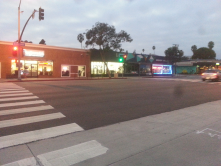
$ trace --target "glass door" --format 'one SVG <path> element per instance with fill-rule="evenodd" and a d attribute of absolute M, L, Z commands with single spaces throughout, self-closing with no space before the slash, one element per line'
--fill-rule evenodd
<path fill-rule="evenodd" d="M 37 64 L 31 64 L 31 76 L 33 77 L 37 77 L 38 75 L 38 73 Z"/>
<path fill-rule="evenodd" d="M 28 73 L 27 77 L 37 77 L 38 75 L 38 68 L 37 64 L 25 63 L 24 69 L 25 68 L 27 71 L 28 69 Z"/>

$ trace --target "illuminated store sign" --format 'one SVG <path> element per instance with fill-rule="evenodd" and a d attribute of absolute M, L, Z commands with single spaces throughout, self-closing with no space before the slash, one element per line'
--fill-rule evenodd
<path fill-rule="evenodd" d="M 172 74 L 172 65 L 161 65 L 153 64 L 152 67 L 153 73 L 156 74 Z"/>
<path fill-rule="evenodd" d="M 44 51 L 38 50 L 37 50 L 23 49 L 23 54 L 24 56 L 37 57 L 44 57 Z"/>

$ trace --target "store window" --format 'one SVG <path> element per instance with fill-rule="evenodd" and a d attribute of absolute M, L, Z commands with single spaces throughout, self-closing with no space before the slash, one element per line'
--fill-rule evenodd
<path fill-rule="evenodd" d="M 49 61 L 33 61 L 25 60 L 21 60 L 20 63 L 21 74 L 22 76 L 25 70 L 28 71 L 28 75 L 26 76 L 32 77 L 36 77 L 40 75 L 52 75 L 53 71 L 53 62 Z M 19 65 L 17 60 L 12 60 L 11 63 L 11 74 L 14 75 L 18 75 L 18 67 Z"/>
<path fill-rule="evenodd" d="M 85 77 L 86 75 L 85 70 L 85 66 L 78 66 L 78 76 L 81 77 Z"/>
<path fill-rule="evenodd" d="M 104 63 L 105 62 L 91 62 L 91 74 L 106 74 L 106 67 Z M 111 62 L 107 62 L 108 67 L 110 72 L 113 73 L 122 73 L 123 71 L 123 63 Z"/>
<path fill-rule="evenodd" d="M 62 65 L 61 68 L 61 76 L 64 77 L 85 77 L 86 75 L 86 66 L 82 65 L 84 66 L 72 65 Z"/>
<path fill-rule="evenodd" d="M 61 68 L 62 77 L 69 77 L 70 75 L 70 66 L 68 65 L 62 65 Z"/>
<path fill-rule="evenodd" d="M 49 61 L 39 61 L 38 64 L 38 75 L 52 75 L 53 73 L 53 62 Z"/>

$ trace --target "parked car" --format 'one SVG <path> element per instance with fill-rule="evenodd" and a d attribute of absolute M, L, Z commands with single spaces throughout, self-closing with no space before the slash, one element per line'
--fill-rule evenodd
<path fill-rule="evenodd" d="M 215 81 L 219 81 L 221 78 L 221 70 L 217 70 L 211 69 L 212 70 L 207 70 L 203 73 L 202 73 L 201 77 L 202 75 L 202 81 L 208 80 Z"/>

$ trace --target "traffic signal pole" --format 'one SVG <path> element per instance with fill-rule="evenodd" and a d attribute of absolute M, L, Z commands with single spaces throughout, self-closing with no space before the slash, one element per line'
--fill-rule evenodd
<path fill-rule="evenodd" d="M 28 23 L 31 17 L 35 18 L 34 17 L 35 12 L 37 12 L 37 10 L 34 10 L 33 12 L 26 22 L 23 28 L 21 35 L 20 34 L 20 4 L 19 6 L 19 10 L 18 8 L 19 14 L 18 12 L 19 18 L 18 19 L 19 23 L 17 24 L 19 24 L 18 28 L 19 26 L 18 30 L 19 28 L 18 32 L 19 30 L 18 39 L 18 80 L 21 80 L 21 68 L 20 63 L 21 59 L 20 52 L 21 49 L 20 48 L 21 40 L 23 35 L 24 29 L 25 31 L 26 26 Z"/>
<path fill-rule="evenodd" d="M 18 58 L 18 63 L 17 61 L 18 65 L 18 80 L 22 81 L 21 80 L 21 74 L 20 69 L 21 71 L 20 66 L 20 58 L 21 60 L 20 55 L 20 44 L 18 47 L 18 56 L 17 54 Z M 18 41 L 19 43 L 20 35 L 20 10 L 21 0 L 20 1 L 18 9 Z"/>

